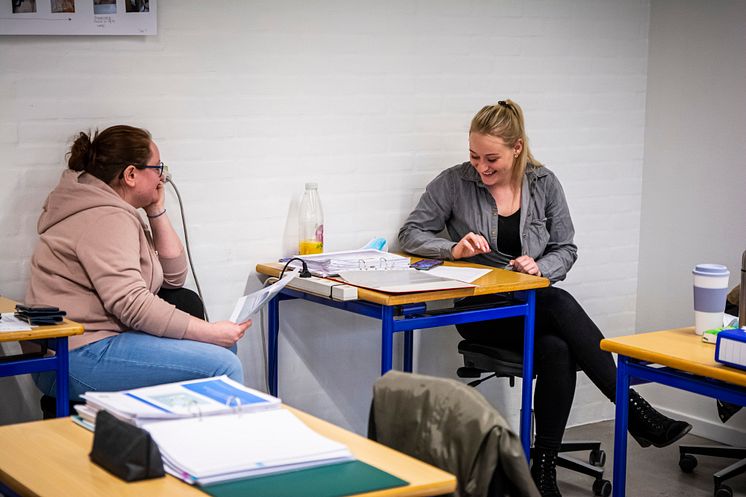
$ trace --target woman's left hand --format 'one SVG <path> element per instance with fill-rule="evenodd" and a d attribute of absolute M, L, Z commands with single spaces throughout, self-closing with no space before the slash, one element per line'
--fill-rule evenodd
<path fill-rule="evenodd" d="M 148 216 L 154 216 L 162 212 L 163 212 L 165 203 L 165 191 L 164 184 L 161 180 L 157 186 L 157 200 L 143 208 Z"/>
<path fill-rule="evenodd" d="M 536 262 L 531 256 L 524 255 L 512 260 L 508 262 L 513 268 L 513 270 L 524 273 L 537 276 L 542 276 L 538 266 Z"/>

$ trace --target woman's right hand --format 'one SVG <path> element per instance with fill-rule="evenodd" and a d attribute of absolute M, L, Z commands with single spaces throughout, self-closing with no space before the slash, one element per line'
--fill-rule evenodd
<path fill-rule="evenodd" d="M 226 320 L 212 323 L 201 320 L 197 318 L 192 318 L 188 325 L 186 334 L 184 338 L 199 341 L 205 342 L 228 348 L 234 346 L 244 335 L 247 329 L 252 325 L 252 321 L 248 320 L 242 323 L 235 323 Z"/>
<path fill-rule="evenodd" d="M 451 253 L 454 260 L 470 257 L 477 255 L 491 252 L 488 241 L 482 236 L 469 231 L 452 249 Z"/>

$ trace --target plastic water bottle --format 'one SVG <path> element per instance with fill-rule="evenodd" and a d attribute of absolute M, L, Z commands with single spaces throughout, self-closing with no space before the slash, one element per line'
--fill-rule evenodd
<path fill-rule="evenodd" d="M 305 191 L 300 205 L 299 216 L 299 254 L 303 255 L 323 253 L 323 239 L 324 233 L 323 218 L 323 214 L 319 196 L 317 183 L 305 183 Z"/>

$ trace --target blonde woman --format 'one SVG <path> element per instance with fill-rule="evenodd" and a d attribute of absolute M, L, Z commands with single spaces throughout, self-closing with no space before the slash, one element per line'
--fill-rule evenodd
<path fill-rule="evenodd" d="M 472 120 L 469 135 L 470 161 L 446 169 L 428 185 L 418 204 L 398 233 L 402 250 L 424 257 L 468 261 L 545 277 L 553 284 L 564 279 L 577 258 L 573 224 L 563 190 L 557 177 L 531 155 L 521 107 L 510 99 L 482 108 Z M 616 369 L 611 354 L 600 350 L 601 332 L 574 298 L 565 290 L 551 286 L 536 292 L 535 351 L 537 380 L 535 389 L 536 449 L 531 471 L 543 497 L 556 497 L 561 495 L 556 483 L 556 459 L 574 396 L 577 365 L 612 403 L 615 399 Z M 667 447 L 692 429 L 688 423 L 673 420 L 660 414 L 631 389 L 629 431 L 642 446 Z M 523 351 L 523 317 L 458 325 L 459 332 L 466 340 Z M 480 303 L 508 304 L 510 295 L 494 295 L 461 300 L 457 305 Z M 450 237 L 438 236 L 445 229 Z"/>

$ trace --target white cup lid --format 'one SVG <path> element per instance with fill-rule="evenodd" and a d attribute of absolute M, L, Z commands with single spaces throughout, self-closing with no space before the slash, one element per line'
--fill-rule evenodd
<path fill-rule="evenodd" d="M 720 276 L 725 275 L 730 273 L 726 266 L 717 264 L 697 264 L 692 272 L 694 274 L 706 276 Z"/>

